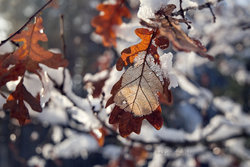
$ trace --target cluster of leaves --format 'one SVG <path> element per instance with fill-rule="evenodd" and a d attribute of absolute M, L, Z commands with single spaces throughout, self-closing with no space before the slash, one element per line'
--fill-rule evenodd
<path fill-rule="evenodd" d="M 113 87 L 111 91 L 111 96 L 107 102 L 106 107 L 110 106 L 115 103 L 109 118 L 109 123 L 113 125 L 113 129 L 106 125 L 105 121 L 102 117 L 105 103 L 103 89 L 111 74 L 103 75 L 96 80 L 90 77 L 84 81 L 89 83 L 85 84 L 85 89 L 90 89 L 94 88 L 87 98 L 81 98 L 69 93 L 65 88 L 70 84 L 64 84 L 60 85 L 54 82 L 56 91 L 59 91 L 61 96 L 65 95 L 73 104 L 63 108 L 68 114 L 76 116 L 70 119 L 68 125 L 62 127 L 66 129 L 73 129 L 72 132 L 82 134 L 89 133 L 85 136 L 92 136 L 88 145 L 94 145 L 95 139 L 100 147 L 108 145 L 106 141 L 106 136 L 117 138 L 120 135 L 123 137 L 128 137 L 125 141 L 132 142 L 128 144 L 122 143 L 123 148 L 118 158 L 109 162 L 108 167 L 121 166 L 143 166 L 138 163 L 151 158 L 148 152 L 156 150 L 155 146 L 159 144 L 170 146 L 174 148 L 193 146 L 203 143 L 207 149 L 217 148 L 210 143 L 217 143 L 206 139 L 209 134 L 195 141 L 184 140 L 182 131 L 172 136 L 177 136 L 181 133 L 180 137 L 182 141 L 168 141 L 168 139 L 159 137 L 159 141 L 153 142 L 134 139 L 133 136 L 127 136 L 133 132 L 139 134 L 141 130 L 142 122 L 145 118 L 155 129 L 159 130 L 163 125 L 163 119 L 161 115 L 161 109 L 160 102 L 169 105 L 173 103 L 172 94 L 170 90 L 171 84 L 171 79 L 164 70 L 164 61 L 159 53 L 159 49 L 167 49 L 171 44 L 177 51 L 194 52 L 212 61 L 214 58 L 206 53 L 206 49 L 199 40 L 191 38 L 182 30 L 180 23 L 191 24 L 183 17 L 183 19 L 176 19 L 173 12 L 176 7 L 175 5 L 167 5 L 158 10 L 155 14 L 155 18 L 151 18 L 149 23 L 141 19 L 141 25 L 146 27 L 136 29 L 135 34 L 142 40 L 138 44 L 128 47 L 121 52 L 121 56 L 116 63 L 116 69 L 121 72 L 125 67 L 126 70 L 118 81 Z M 22 125 L 29 117 L 27 106 L 28 105 L 35 111 L 41 112 L 40 99 L 39 95 L 33 96 L 26 88 L 24 84 L 25 77 L 25 72 L 33 73 L 37 75 L 43 84 L 43 74 L 39 63 L 43 64 L 51 68 L 66 67 L 68 62 L 62 58 L 62 54 L 54 54 L 43 49 L 38 43 L 38 41 L 47 42 L 47 37 L 43 32 L 42 21 L 42 17 L 36 17 L 34 24 L 27 25 L 27 30 L 22 31 L 20 34 L 16 34 L 10 39 L 14 42 L 24 42 L 15 52 L 0 56 L 0 87 L 11 81 L 18 80 L 18 84 L 15 91 L 10 94 L 4 107 L 5 110 L 9 109 L 12 118 L 17 118 Z M 103 37 L 103 45 L 107 47 L 116 46 L 116 36 L 114 28 L 122 23 L 122 16 L 130 18 L 130 13 L 125 6 L 125 0 L 118 0 L 112 4 L 102 3 L 96 8 L 102 13 L 92 20 L 92 24 L 96 29 L 96 33 Z M 108 55 L 106 58 L 107 62 L 103 61 L 102 68 L 108 73 L 111 71 L 105 70 L 110 67 L 110 60 Z M 68 145 L 67 150 L 74 149 L 74 151 L 79 149 L 67 143 L 71 141 L 63 140 L 60 144 L 64 142 Z M 143 148 L 144 145 L 153 145 L 152 150 Z M 63 74 L 64 78 L 62 82 L 67 82 L 65 78 L 69 78 L 64 70 Z M 163 127 L 162 136 L 166 134 L 173 134 L 164 132 L 167 128 Z M 95 103 L 102 97 L 100 107 Z M 77 139 L 74 135 L 74 142 L 82 141 L 82 138 Z M 78 111 L 68 113 L 74 108 Z M 99 125 L 93 125 L 95 120 Z M 77 124 L 84 126 L 70 126 Z M 118 127 L 120 134 L 117 133 Z M 218 140 L 222 143 L 223 139 Z M 83 112 L 83 115 L 77 113 Z M 200 165 L 197 159 L 197 165 Z M 85 122 L 89 123 L 87 126 Z M 133 143 L 141 145 L 134 145 Z M 52 103 L 50 102 L 47 107 Z"/>
<path fill-rule="evenodd" d="M 10 117 L 18 119 L 19 123 L 23 125 L 27 119 L 30 119 L 29 115 L 28 110 L 24 102 L 28 103 L 32 109 L 38 112 L 43 112 L 40 103 L 40 97 L 38 94 L 36 97 L 32 96 L 30 92 L 26 89 L 23 83 L 24 79 L 25 72 L 35 73 L 40 79 L 43 83 L 43 77 L 42 69 L 39 65 L 39 63 L 43 64 L 51 68 L 57 69 L 59 67 L 65 67 L 68 65 L 68 61 L 62 58 L 63 57 L 61 54 L 57 54 L 47 51 L 38 44 L 38 41 L 48 42 L 47 35 L 43 33 L 42 19 L 40 16 L 35 18 L 34 24 L 27 24 L 27 30 L 23 30 L 20 34 L 15 34 L 10 40 L 23 43 L 16 51 L 12 53 L 8 53 L 2 56 L 0 62 L 0 87 L 4 86 L 7 82 L 12 81 L 20 79 L 15 91 L 11 93 L 7 99 L 7 101 L 2 108 L 6 110 L 9 109 L 10 111 Z"/>
<path fill-rule="evenodd" d="M 176 19 L 171 16 L 176 6 L 172 4 L 172 5 L 163 6 L 160 10 L 155 13 L 156 19 L 151 19 L 152 23 L 141 20 L 142 25 L 149 28 L 140 28 L 135 30 L 136 35 L 141 38 L 141 42 L 137 44 L 125 49 L 121 52 L 121 56 L 117 62 L 116 67 L 118 71 L 122 71 L 123 67 L 129 66 L 118 82 L 113 87 L 111 91 L 112 97 L 107 102 L 106 107 L 115 102 L 115 106 L 111 114 L 109 120 L 109 124 L 119 124 L 119 131 L 121 136 L 126 137 L 133 132 L 138 133 L 139 135 L 143 119 L 145 119 L 158 130 L 163 126 L 163 120 L 161 116 L 161 109 L 158 97 L 165 97 L 161 99 L 168 105 L 172 103 L 172 98 L 171 91 L 168 89 L 170 82 L 169 78 L 162 73 L 160 57 L 156 48 L 167 49 L 170 41 L 177 50 L 188 52 L 193 51 L 204 57 L 213 60 L 212 56 L 206 54 L 206 50 L 199 40 L 189 38 L 183 31 L 179 23 L 182 22 L 188 23 L 183 19 Z M 108 25 L 110 26 L 98 27 L 95 32 L 107 32 L 105 33 L 98 33 L 103 36 L 103 46 L 109 46 L 114 45 L 115 35 L 113 31 L 106 31 L 106 27 L 111 27 L 114 25 L 110 24 Z M 101 26 L 101 21 L 106 21 L 105 26 L 109 23 L 103 18 L 109 18 L 114 15 L 105 12 L 106 15 L 96 17 L 92 21 L 92 25 L 97 26 L 93 23 L 99 20 Z M 100 4 L 97 9 L 101 7 L 112 8 L 114 5 L 106 5 Z M 125 13 L 122 9 L 117 18 L 120 16 L 127 16 L 127 9 Z M 118 7 L 118 3 L 115 6 Z M 111 18 L 111 23 L 113 23 Z"/>
<path fill-rule="evenodd" d="M 111 91 L 112 96 L 107 102 L 106 107 L 115 102 L 115 106 L 110 116 L 109 124 L 119 124 L 119 129 L 121 136 L 125 137 L 134 132 L 139 135 L 143 119 L 147 120 L 158 130 L 162 127 L 163 123 L 159 98 L 166 104 L 172 104 L 172 95 L 169 89 L 170 81 L 164 74 L 157 48 L 167 49 L 170 41 L 177 50 L 189 52 L 193 51 L 211 60 L 213 59 L 210 55 L 206 54 L 206 50 L 198 40 L 190 38 L 183 32 L 179 23 L 184 22 L 188 24 L 187 20 L 172 18 L 173 11 L 176 7 L 172 5 L 163 6 L 160 10 L 155 13 L 155 18 L 151 20 L 151 24 L 141 20 L 141 24 L 148 28 L 139 28 L 135 30 L 136 35 L 141 38 L 141 42 L 123 50 L 119 59 L 116 65 L 117 70 L 119 71 L 128 66 L 128 68 L 117 83 L 113 87 Z M 28 103 L 32 109 L 38 112 L 42 111 L 39 94 L 35 97 L 28 92 L 23 83 L 24 77 L 26 71 L 36 74 L 43 83 L 43 77 L 42 70 L 38 63 L 43 64 L 51 68 L 66 67 L 68 64 L 67 60 L 62 59 L 62 55 L 53 53 L 45 50 L 38 44 L 38 41 L 47 42 L 47 37 L 43 32 L 42 19 L 39 15 L 35 20 L 34 24 L 27 24 L 27 30 L 23 30 L 20 34 L 17 33 L 9 39 L 15 42 L 23 42 L 22 46 L 13 53 L 6 54 L 1 57 L 0 87 L 10 81 L 19 80 L 16 90 L 9 95 L 6 104 L 2 107 L 6 110 L 9 109 L 11 113 L 11 118 L 17 118 L 22 126 L 25 122 L 25 120 L 30 119 L 27 108 L 24 102 Z M 102 36 L 103 40 L 103 45 L 107 47 L 116 46 L 116 38 L 114 26 L 122 24 L 122 16 L 130 18 L 131 14 L 126 6 L 124 0 L 117 0 L 115 4 L 101 4 L 97 6 L 97 10 L 101 11 L 100 15 L 94 18 L 91 23 L 96 29 L 96 33 Z"/>

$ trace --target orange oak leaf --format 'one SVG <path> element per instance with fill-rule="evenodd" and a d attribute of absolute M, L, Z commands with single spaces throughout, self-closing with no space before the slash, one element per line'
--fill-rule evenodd
<path fill-rule="evenodd" d="M 24 74 L 27 71 L 34 73 L 39 76 L 39 77 L 42 82 L 41 69 L 39 63 L 43 64 L 51 68 L 57 69 L 59 67 L 65 67 L 68 65 L 68 61 L 62 58 L 62 54 L 55 54 L 44 49 L 38 44 L 38 41 L 48 42 L 47 36 L 43 32 L 42 19 L 41 17 L 37 17 L 34 24 L 28 24 L 27 27 L 28 29 L 23 31 L 19 34 L 17 34 L 10 39 L 16 42 L 23 42 L 22 46 L 15 51 L 14 53 L 1 56 L 0 61 L 1 59 L 0 67 L 1 71 L 0 80 L 0 87 L 4 85 L 10 81 L 17 80 L 19 76 L 23 78 Z M 23 79 L 22 79 L 16 88 L 16 90 L 9 96 L 5 105 L 5 109 L 11 109 L 11 117 L 17 118 L 22 125 L 25 120 L 29 118 L 28 110 L 27 109 L 23 102 L 24 99 L 30 105 L 32 109 L 36 111 L 41 112 L 41 107 L 38 107 L 37 104 L 40 106 L 40 100 L 33 97 L 26 89 L 23 85 Z M 26 95 L 30 98 L 25 98 L 22 94 Z M 20 114 L 20 116 L 17 115 Z"/>
<path fill-rule="evenodd" d="M 124 3 L 124 0 L 117 0 L 116 4 L 105 4 L 103 3 L 97 6 L 97 10 L 101 11 L 100 15 L 93 18 L 91 22 L 91 25 L 96 28 L 95 33 L 96 33 L 102 36 L 103 40 L 103 45 L 106 47 L 110 47 L 113 45 L 115 48 L 116 46 L 116 36 L 113 27 L 115 25 L 121 25 L 122 23 L 122 17 L 125 17 L 130 18 L 131 16 L 130 12 Z"/>
<path fill-rule="evenodd" d="M 137 44 L 125 49 L 121 52 L 121 56 L 118 60 L 116 64 L 116 67 L 118 71 L 121 71 L 123 67 L 133 63 L 134 59 L 139 55 L 137 54 L 141 54 L 146 51 L 150 54 L 154 56 L 155 56 L 156 60 L 154 61 L 158 61 L 159 57 L 158 53 L 157 52 L 157 47 L 159 47 L 162 49 L 166 49 L 169 45 L 169 41 L 167 38 L 163 37 L 156 37 L 159 33 L 159 31 L 154 32 L 144 28 L 139 28 L 135 30 L 136 35 L 140 37 L 143 40 L 138 44 Z M 155 44 L 156 45 L 151 44 L 154 40 Z"/>
<path fill-rule="evenodd" d="M 169 83 L 168 79 L 162 77 L 161 68 L 159 64 L 159 56 L 157 52 L 157 46 L 153 45 L 153 40 L 155 40 L 158 33 L 157 31 L 150 31 L 142 28 L 135 31 L 138 36 L 143 40 L 138 44 L 124 50 L 121 57 L 118 61 L 116 66 L 117 70 L 121 70 L 125 66 L 129 64 L 134 64 L 128 68 L 122 76 L 120 80 L 114 85 L 111 91 L 112 97 L 106 102 L 106 107 L 115 102 L 115 106 L 113 110 L 110 115 L 109 122 L 111 124 L 119 123 L 119 131 L 121 136 L 125 137 L 134 132 L 138 134 L 140 133 L 141 126 L 142 124 L 142 120 L 145 119 L 153 126 L 158 130 L 163 126 L 163 120 L 161 116 L 161 109 L 158 97 L 159 94 L 163 95 L 169 105 L 172 101 L 172 97 L 171 92 L 172 91 L 168 90 Z M 168 45 L 168 40 L 165 40 L 166 44 L 161 43 L 161 46 Z"/>
<path fill-rule="evenodd" d="M 40 102 L 29 93 L 23 84 L 23 79 L 21 79 L 21 80 L 17 86 L 15 91 L 10 94 L 7 100 L 7 104 L 6 102 L 3 106 L 4 111 L 5 110 L 10 109 L 10 116 L 11 118 L 15 118 L 18 120 L 19 120 L 20 125 L 24 125 L 26 119 L 30 119 L 27 107 L 25 106 L 24 101 L 28 103 L 32 109 L 38 112 L 42 112 L 42 109 L 40 105 Z"/>
<path fill-rule="evenodd" d="M 133 63 L 133 62 L 136 56 L 137 57 L 140 52 L 145 51 L 149 48 L 149 46 L 152 41 L 151 41 L 153 33 L 153 31 L 149 31 L 148 29 L 140 28 L 135 30 L 136 35 L 140 37 L 142 40 L 139 44 L 131 46 L 131 47 L 125 49 L 121 52 L 121 56 L 118 60 L 116 64 L 116 67 L 118 71 L 121 71 L 123 67 Z"/>

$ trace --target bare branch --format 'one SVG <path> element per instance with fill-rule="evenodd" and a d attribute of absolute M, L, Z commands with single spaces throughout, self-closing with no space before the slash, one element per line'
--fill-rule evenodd
<path fill-rule="evenodd" d="M 180 16 L 178 15 L 182 16 L 183 19 L 185 19 L 184 14 L 184 12 L 191 10 L 197 10 L 195 9 L 201 10 L 205 8 L 209 8 L 211 13 L 213 17 L 213 22 L 217 21 L 216 20 L 216 17 L 213 11 L 211 6 L 214 6 L 215 4 L 220 2 L 224 0 L 216 0 L 218 1 L 213 3 L 211 2 L 207 2 L 203 4 L 198 6 L 188 7 L 184 9 L 182 7 L 182 0 L 180 0 L 180 10 L 174 13 L 172 13 L 172 16 Z"/>

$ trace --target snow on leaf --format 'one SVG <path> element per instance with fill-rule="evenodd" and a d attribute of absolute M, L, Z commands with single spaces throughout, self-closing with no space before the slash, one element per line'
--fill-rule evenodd
<path fill-rule="evenodd" d="M 148 115 L 153 111 L 154 111 L 158 108 L 159 104 L 158 99 L 156 95 L 159 92 L 163 92 L 163 88 L 161 82 L 155 73 L 154 74 L 146 62 L 145 64 L 141 64 L 140 66 L 134 67 L 132 66 L 128 68 L 128 69 L 123 75 L 121 79 L 121 87 L 116 93 L 113 99 L 120 108 L 128 112 L 132 112 L 134 116 L 139 117 L 143 115 Z"/>
<path fill-rule="evenodd" d="M 97 6 L 97 10 L 101 11 L 100 15 L 95 17 L 91 22 L 91 25 L 96 28 L 95 32 L 103 37 L 103 45 L 106 47 L 110 47 L 113 45 L 115 48 L 116 46 L 116 36 L 115 32 L 113 28 L 114 25 L 121 25 L 122 23 L 122 18 L 123 16 L 129 18 L 131 17 L 131 15 L 127 7 L 125 6 L 124 1 L 125 0 L 116 0 L 118 1 L 114 4 L 105 4 L 103 3 Z"/>
<path fill-rule="evenodd" d="M 114 124 L 119 123 L 119 131 L 122 137 L 126 137 L 133 132 L 139 134 L 143 119 L 145 119 L 158 130 L 163 126 L 163 119 L 161 116 L 161 109 L 158 97 L 159 95 L 163 97 L 168 105 L 172 103 L 172 97 L 171 92 L 168 88 L 170 82 L 168 78 L 163 78 L 163 73 L 160 64 L 160 57 L 157 51 L 157 47 L 162 46 L 166 47 L 168 44 L 168 40 L 164 39 L 160 42 L 155 42 L 156 36 L 160 33 L 157 30 L 153 31 L 143 28 L 135 29 L 135 33 L 143 40 L 139 43 L 123 50 L 121 56 L 116 65 L 117 70 L 120 71 L 127 65 L 132 64 L 125 72 L 117 83 L 113 87 L 111 91 L 112 97 L 106 102 L 106 107 L 114 103 L 116 104 L 110 116 L 109 121 L 110 124 Z"/>
<path fill-rule="evenodd" d="M 160 34 L 157 36 L 160 38 L 164 37 L 168 39 L 173 45 L 176 50 L 180 51 L 191 52 L 191 51 L 195 52 L 201 56 L 209 59 L 210 60 L 214 60 L 214 58 L 206 53 L 206 49 L 199 40 L 190 38 L 186 34 L 182 29 L 181 25 L 179 24 L 180 22 L 189 23 L 186 20 L 173 18 L 171 14 L 174 10 L 177 7 L 173 4 L 169 4 L 169 5 L 160 7 L 160 10 L 155 13 L 156 18 L 148 18 L 154 23 L 149 23 L 143 20 L 142 19 L 141 24 L 148 27 L 158 29 L 159 27 Z"/>
<path fill-rule="evenodd" d="M 178 19 L 173 18 L 172 19 L 171 14 L 174 9 L 173 10 L 173 5 L 166 5 L 168 6 L 158 11 L 156 14 L 158 17 L 155 21 L 160 23 L 161 24 L 160 29 L 160 35 L 169 39 L 177 50 L 182 51 L 190 52 L 193 51 L 200 55 L 201 56 L 208 58 L 209 60 L 213 60 L 214 58 L 205 52 L 206 50 L 202 44 L 197 40 L 192 39 L 187 36 L 182 29 L 180 24 L 178 23 L 181 22 L 188 22 Z M 171 10 L 167 10 L 170 6 Z"/>
<path fill-rule="evenodd" d="M 154 73 L 147 63 L 144 63 L 140 65 L 135 67 L 132 66 L 128 68 L 122 76 L 120 80 L 115 84 L 111 91 L 112 97 L 108 101 L 106 105 L 107 106 L 115 102 L 116 105 L 112 112 L 110 116 L 109 123 L 112 124 L 119 123 L 119 129 L 121 136 L 126 137 L 132 132 L 139 134 L 141 125 L 143 119 L 147 119 L 155 128 L 159 130 L 163 124 L 163 120 L 161 116 L 161 108 L 158 99 L 157 93 L 163 94 L 166 89 L 165 89 L 157 75 Z"/>

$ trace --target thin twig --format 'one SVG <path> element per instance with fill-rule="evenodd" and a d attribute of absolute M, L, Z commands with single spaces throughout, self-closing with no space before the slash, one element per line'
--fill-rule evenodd
<path fill-rule="evenodd" d="M 250 25 L 249 25 L 242 27 L 242 30 L 245 30 L 250 29 Z"/>
<path fill-rule="evenodd" d="M 7 98 L 0 90 L 0 94 L 3 98 L 7 99 Z"/>
<path fill-rule="evenodd" d="M 199 10 L 201 10 L 205 8 L 209 8 L 211 13 L 213 17 L 213 21 L 215 24 L 216 18 L 216 17 L 211 7 L 211 5 L 214 5 L 210 2 L 209 2 L 205 3 L 205 4 L 198 7 Z"/>
<path fill-rule="evenodd" d="M 60 34 L 62 45 L 62 53 L 64 59 L 66 55 L 66 47 L 65 43 L 64 30 L 64 17 L 61 13 L 60 18 Z"/>
<path fill-rule="evenodd" d="M 188 7 L 184 9 L 181 7 L 182 0 L 180 0 L 180 10 L 176 12 L 171 14 L 173 16 L 177 16 L 181 15 L 183 18 L 184 12 L 191 10 L 197 10 L 195 9 L 201 10 L 205 8 L 209 8 L 211 13 L 213 17 L 213 20 L 215 23 L 216 17 L 211 7 L 212 6 L 216 4 L 214 3 L 218 3 L 224 0 L 217 0 L 217 2 L 213 3 L 212 2 L 208 2 L 204 4 L 198 6 L 194 6 Z"/>
<path fill-rule="evenodd" d="M 191 26 L 187 23 L 184 13 L 184 9 L 183 11 L 182 5 L 183 1 L 181 0 L 180 1 L 179 5 L 180 3 L 180 10 L 179 10 L 182 18 L 183 18 L 184 21 L 185 19 L 185 23 L 188 27 L 188 29 L 191 29 Z"/>
<path fill-rule="evenodd" d="M 49 4 L 54 0 L 51 0 L 49 1 L 42 7 L 32 16 L 31 16 L 27 22 L 18 30 L 8 38 L 2 41 L 1 40 L 0 46 L 1 46 L 11 39 L 11 38 L 17 34 L 18 34 L 31 22 L 34 18 L 35 17 Z"/>

